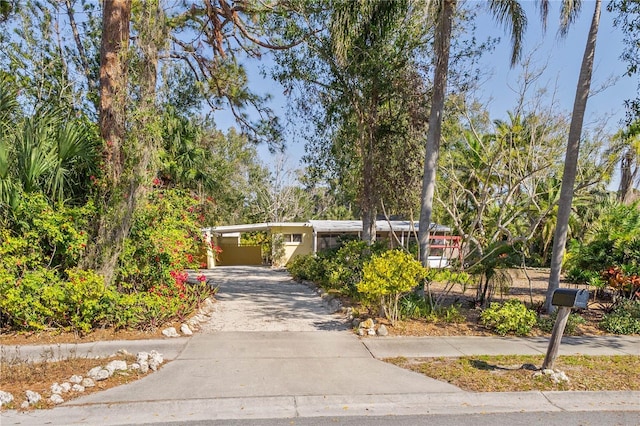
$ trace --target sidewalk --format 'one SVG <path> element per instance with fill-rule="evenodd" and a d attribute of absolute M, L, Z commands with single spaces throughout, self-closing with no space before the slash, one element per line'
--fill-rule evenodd
<path fill-rule="evenodd" d="M 506 413 L 510 412 L 609 411 L 640 412 L 640 392 L 513 392 L 491 393 L 470 392 L 373 359 L 399 356 L 412 357 L 433 357 L 490 354 L 545 354 L 547 342 L 545 338 L 458 337 L 412 337 L 358 338 L 349 331 L 317 331 L 313 332 L 221 332 L 197 334 L 190 338 L 137 341 L 119 341 L 66 345 L 3 347 L 2 354 L 13 351 L 34 357 L 48 350 L 58 355 L 88 356 L 109 355 L 122 348 L 132 352 L 155 349 L 174 360 L 157 372 L 133 383 L 76 399 L 49 410 L 38 410 L 26 413 L 2 412 L 2 425 L 138 424 L 171 421 L 179 423 L 228 419 L 246 419 L 451 414 Z M 596 355 L 639 354 L 640 337 L 605 336 L 601 337 L 566 337 L 561 346 L 561 353 L 578 353 Z"/>

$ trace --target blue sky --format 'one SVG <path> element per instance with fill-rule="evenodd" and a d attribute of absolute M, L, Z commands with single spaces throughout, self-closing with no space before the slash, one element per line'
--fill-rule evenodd
<path fill-rule="evenodd" d="M 561 112 L 571 111 L 578 77 L 586 39 L 594 8 L 594 0 L 584 0 L 580 17 L 572 26 L 567 36 L 561 39 L 557 34 L 559 19 L 559 1 L 552 1 L 548 19 L 547 31 L 543 34 L 536 3 L 532 0 L 523 0 L 529 23 L 525 37 L 524 55 L 532 53 L 533 62 L 539 66 L 546 64 L 545 72 L 537 82 L 540 87 L 547 86 L 551 92 L 555 89 L 556 100 Z M 624 76 L 626 65 L 619 58 L 624 48 L 622 32 L 613 26 L 614 15 L 606 11 L 608 1 L 604 0 L 597 43 L 592 89 L 597 88 L 611 78 L 617 79 L 613 85 L 589 99 L 585 120 L 585 127 L 607 116 L 607 127 L 613 132 L 618 129 L 625 114 L 624 99 L 635 97 L 637 90 L 637 79 Z M 506 118 L 507 112 L 514 107 L 517 97 L 516 89 L 522 68 L 509 66 L 511 48 L 507 37 L 490 15 L 483 13 L 478 18 L 478 38 L 500 37 L 501 41 L 494 51 L 485 55 L 481 60 L 481 68 L 487 71 L 490 75 L 482 85 L 477 95 L 481 101 L 487 105 L 493 119 Z M 260 63 L 252 62 L 248 66 L 251 85 L 259 94 L 267 92 L 273 95 L 272 108 L 279 114 L 285 125 L 294 127 L 296 123 L 287 123 L 285 115 L 286 99 L 282 93 L 283 89 L 278 83 L 260 76 L 258 70 Z M 304 152 L 304 142 L 293 140 L 288 136 L 287 143 L 288 167 L 301 167 L 300 160 Z M 229 114 L 217 114 L 218 126 L 223 131 L 234 124 Z M 276 160 L 265 147 L 259 147 L 260 158 L 268 165 Z"/>

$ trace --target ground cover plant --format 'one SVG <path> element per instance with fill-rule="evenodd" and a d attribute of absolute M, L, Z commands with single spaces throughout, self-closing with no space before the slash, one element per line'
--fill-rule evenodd
<path fill-rule="evenodd" d="M 640 390 L 640 356 L 560 356 L 555 360 L 554 369 L 565 372 L 569 380 L 556 383 L 548 376 L 536 375 L 536 366 L 541 366 L 544 356 L 479 356 L 455 358 L 412 359 L 402 358 L 386 359 L 390 363 L 460 387 L 465 390 L 475 392 L 507 392 L 567 390 L 592 391 L 606 391 L 621 390 L 636 391 Z"/>

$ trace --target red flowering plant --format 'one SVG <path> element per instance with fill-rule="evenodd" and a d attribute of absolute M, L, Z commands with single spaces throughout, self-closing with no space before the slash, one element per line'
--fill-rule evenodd
<path fill-rule="evenodd" d="M 185 270 L 197 270 L 200 265 L 199 255 L 204 251 L 205 242 L 201 232 L 202 224 L 198 219 L 197 209 L 191 209 L 198 202 L 185 191 L 173 189 L 159 189 L 152 192 L 146 204 L 137 213 L 121 259 L 118 278 L 122 287 L 143 291 L 163 285 L 170 287 L 172 296 L 179 297 L 185 290 L 185 285 L 188 274 Z"/>

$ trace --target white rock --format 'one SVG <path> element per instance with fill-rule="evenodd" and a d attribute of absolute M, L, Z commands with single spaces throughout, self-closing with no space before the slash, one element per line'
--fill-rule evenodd
<path fill-rule="evenodd" d="M 139 370 L 140 370 L 141 367 L 139 363 L 136 362 L 129 365 L 129 369 L 134 371 Z"/>
<path fill-rule="evenodd" d="M 377 335 L 380 336 L 385 336 L 389 335 L 388 330 L 384 324 L 382 324 L 378 327 L 377 331 Z"/>
<path fill-rule="evenodd" d="M 32 405 L 36 404 L 41 401 L 42 398 L 40 394 L 36 392 L 29 390 L 28 390 L 24 393 L 26 394 L 27 402 L 31 405 Z"/>
<path fill-rule="evenodd" d="M 544 375 L 553 375 L 554 373 L 555 372 L 551 369 L 546 369 L 542 370 L 542 372 Z"/>
<path fill-rule="evenodd" d="M 111 374 L 112 376 L 115 371 L 123 371 L 127 370 L 127 365 L 126 361 L 122 360 L 113 360 L 107 364 L 104 368 L 105 369 L 110 372 L 110 376 Z"/>
<path fill-rule="evenodd" d="M 357 332 L 359 336 L 364 336 L 366 333 L 365 329 L 361 328 L 358 328 Z"/>
<path fill-rule="evenodd" d="M 126 350 L 126 349 L 123 348 L 119 350 L 118 349 L 117 354 L 128 356 L 126 355 L 132 355 L 131 353 Z"/>
<path fill-rule="evenodd" d="M 193 335 L 193 333 L 189 326 L 186 324 L 182 324 L 180 328 L 180 332 L 184 335 L 189 336 Z"/>
<path fill-rule="evenodd" d="M 100 381 L 108 379 L 112 374 L 109 370 L 105 369 L 102 367 L 98 366 L 91 369 L 87 374 L 87 376 L 95 380 L 96 381 Z"/>
<path fill-rule="evenodd" d="M 376 335 L 376 333 L 375 329 L 371 328 L 370 327 L 367 331 L 367 334 L 371 336 Z"/>
<path fill-rule="evenodd" d="M 11 393 L 3 391 L 0 390 L 0 406 L 7 404 L 10 404 L 14 399 L 13 395 Z"/>
<path fill-rule="evenodd" d="M 164 361 L 162 354 L 161 354 L 154 350 L 152 350 L 149 354 L 149 368 L 154 371 L 158 370 L 157 369 Z"/>
<path fill-rule="evenodd" d="M 148 361 L 141 361 L 140 363 L 139 361 L 140 371 L 142 374 L 146 374 L 149 370 L 149 365 Z"/>
<path fill-rule="evenodd" d="M 64 400 L 60 394 L 56 393 L 52 394 L 50 398 L 49 397 L 50 402 L 54 403 L 55 404 L 60 404 L 64 402 Z"/>
<path fill-rule="evenodd" d="M 85 391 L 85 387 L 79 384 L 74 384 L 72 387 L 72 391 L 77 392 L 83 392 Z"/>
<path fill-rule="evenodd" d="M 71 384 L 68 382 L 63 382 L 60 386 L 62 390 L 63 393 L 66 393 L 70 391 L 71 389 Z"/>
<path fill-rule="evenodd" d="M 174 327 L 169 327 L 163 330 L 162 329 L 162 334 L 167 337 L 179 337 L 179 335 Z"/>
<path fill-rule="evenodd" d="M 53 394 L 59 394 L 63 393 L 62 387 L 56 382 L 52 384 L 50 388 L 50 392 Z"/>
<path fill-rule="evenodd" d="M 78 384 L 82 382 L 83 377 L 78 375 L 72 375 L 69 379 L 68 381 L 73 384 Z"/>
<path fill-rule="evenodd" d="M 29 407 L 29 402 L 27 401 L 23 401 L 22 405 L 21 403 L 21 408 L 24 409 L 30 408 Z"/>
<path fill-rule="evenodd" d="M 138 352 L 136 356 L 136 362 L 140 363 L 143 362 L 147 362 L 149 358 L 149 353 L 147 352 Z"/>
<path fill-rule="evenodd" d="M 94 380 L 90 378 L 86 377 L 88 378 L 84 378 L 80 385 L 86 388 L 90 387 L 94 387 L 96 386 Z"/>

